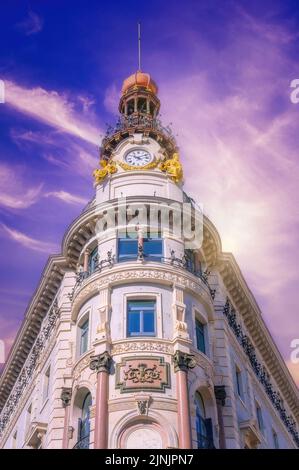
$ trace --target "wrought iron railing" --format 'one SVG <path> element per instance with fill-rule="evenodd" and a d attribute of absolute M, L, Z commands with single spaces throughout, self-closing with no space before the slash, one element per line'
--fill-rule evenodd
<path fill-rule="evenodd" d="M 243 331 L 241 324 L 238 324 L 236 312 L 228 299 L 227 300 L 223 312 L 227 319 L 229 325 L 248 358 L 252 368 L 257 378 L 264 388 L 269 398 L 278 412 L 283 422 L 299 448 L 299 433 L 298 433 L 295 419 L 287 414 L 285 407 L 284 409 L 283 401 L 278 391 L 274 389 L 270 379 L 270 376 L 264 365 L 259 362 L 254 347 L 249 338 Z"/>
<path fill-rule="evenodd" d="M 104 137 L 102 145 L 105 145 L 105 141 L 109 140 L 110 137 L 117 133 L 128 129 L 137 128 L 151 129 L 165 134 L 169 138 L 175 143 L 175 138 L 169 124 L 168 126 L 164 126 L 159 118 L 146 114 L 139 113 L 135 113 L 129 116 L 120 116 L 117 121 L 115 125 L 108 125 L 106 131 L 105 137 Z"/>
<path fill-rule="evenodd" d="M 157 256 L 155 257 L 150 254 L 145 254 L 139 246 L 138 253 L 135 257 L 130 257 L 116 260 L 116 256 L 112 254 L 111 250 L 107 252 L 107 258 L 102 260 L 95 260 L 93 270 L 77 272 L 76 282 L 72 292 L 68 296 L 72 302 L 73 297 L 76 290 L 83 282 L 86 279 L 96 272 L 101 272 L 105 268 L 109 267 L 110 268 L 114 266 L 117 262 L 131 262 L 139 260 L 148 261 L 153 261 L 158 262 L 186 270 L 198 278 L 208 287 L 212 299 L 214 301 L 216 290 L 211 288 L 209 284 L 208 279 L 210 272 L 195 269 L 194 265 L 190 264 L 184 255 L 182 258 L 176 257 L 174 250 L 171 250 L 170 257 Z"/>
<path fill-rule="evenodd" d="M 90 440 L 90 436 L 88 433 L 88 435 L 82 438 L 77 442 L 73 448 L 74 449 L 89 449 Z"/>

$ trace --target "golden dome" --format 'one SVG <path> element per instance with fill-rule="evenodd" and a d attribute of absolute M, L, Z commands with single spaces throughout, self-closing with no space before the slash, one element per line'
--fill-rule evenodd
<path fill-rule="evenodd" d="M 122 88 L 122 94 L 125 94 L 130 88 L 137 87 L 143 87 L 149 89 L 152 93 L 157 94 L 158 90 L 158 88 L 154 81 L 151 78 L 149 74 L 139 71 L 137 71 L 137 72 L 133 74 L 126 79 L 124 80 Z"/>

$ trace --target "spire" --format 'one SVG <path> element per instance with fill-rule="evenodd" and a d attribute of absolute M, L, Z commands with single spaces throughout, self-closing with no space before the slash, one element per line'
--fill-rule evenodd
<path fill-rule="evenodd" d="M 141 72 L 141 24 L 142 23 L 138 22 L 138 72 Z"/>

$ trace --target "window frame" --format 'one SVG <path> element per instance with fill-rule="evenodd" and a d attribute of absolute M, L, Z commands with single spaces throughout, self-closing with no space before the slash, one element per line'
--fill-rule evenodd
<path fill-rule="evenodd" d="M 77 359 L 78 359 L 86 353 L 90 348 L 91 325 L 91 311 L 89 308 L 87 311 L 83 312 L 77 322 L 77 334 L 76 351 L 77 351 L 76 355 Z M 86 351 L 82 352 L 81 344 L 82 338 L 82 328 L 87 321 L 88 323 L 88 327 Z"/>
<path fill-rule="evenodd" d="M 128 237 L 120 236 L 117 237 L 117 262 L 120 263 L 124 262 L 137 261 L 138 257 L 138 240 L 137 233 L 131 232 L 133 236 L 126 236 Z M 143 237 L 144 245 L 145 250 L 148 242 L 155 241 L 160 242 L 161 246 L 160 254 L 152 254 L 150 252 L 148 256 L 146 253 L 144 257 L 145 261 L 160 262 L 162 262 L 164 255 L 164 240 L 160 234 L 160 237 L 158 232 L 157 237 L 149 236 L 147 234 Z M 134 254 L 120 254 L 121 248 L 121 243 L 128 244 L 136 245 L 136 248 Z"/>
<path fill-rule="evenodd" d="M 196 315 L 195 320 L 195 328 L 196 346 L 197 350 L 206 355 L 206 339 L 205 330 L 206 326 Z M 199 346 L 198 335 L 198 331 L 200 330 L 201 336 L 202 338 L 203 348 L 200 348 Z"/>
<path fill-rule="evenodd" d="M 51 368 L 51 364 L 49 364 L 46 368 L 43 377 L 43 385 L 42 404 L 42 408 L 44 405 L 49 398 L 50 384 Z"/>
<path fill-rule="evenodd" d="M 157 311 L 157 304 L 156 299 L 144 299 L 138 298 L 136 299 L 132 298 L 127 300 L 127 336 L 128 338 L 137 337 L 153 337 L 157 336 L 157 327 L 156 323 Z M 141 309 L 137 312 L 139 313 L 139 317 L 140 331 L 138 332 L 130 332 L 129 329 L 129 303 L 134 301 L 137 302 L 143 302 L 141 301 L 148 302 L 153 302 L 154 306 L 153 307 L 153 315 L 154 331 L 152 332 L 145 332 L 144 329 L 144 310 Z"/>
<path fill-rule="evenodd" d="M 235 383 L 236 387 L 235 391 L 236 391 L 238 397 L 244 402 L 244 395 L 243 378 L 243 374 L 241 369 L 237 363 L 234 364 Z"/>
<path fill-rule="evenodd" d="M 279 443 L 278 436 L 277 432 L 272 427 L 272 438 L 275 450 L 276 449 L 280 449 Z"/>
<path fill-rule="evenodd" d="M 258 402 L 255 402 L 255 408 L 256 416 L 258 427 L 258 428 L 262 434 L 264 434 L 265 428 L 264 424 L 263 415 L 261 407 Z"/>
<path fill-rule="evenodd" d="M 153 300 L 156 302 L 155 323 L 155 328 L 156 332 L 155 336 L 148 336 L 148 338 L 152 338 L 156 337 L 163 338 L 162 313 L 162 297 L 161 293 L 154 292 L 148 291 L 143 292 L 134 292 L 124 293 L 123 298 L 123 330 L 122 332 L 123 338 L 127 338 L 128 340 L 132 338 L 144 338 L 147 336 L 128 336 L 127 331 L 128 333 L 128 323 L 127 308 L 127 304 L 129 300 Z"/>

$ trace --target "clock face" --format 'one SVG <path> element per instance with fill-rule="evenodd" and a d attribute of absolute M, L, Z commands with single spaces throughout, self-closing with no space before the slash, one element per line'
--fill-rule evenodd
<path fill-rule="evenodd" d="M 134 149 L 136 150 L 131 150 L 125 157 L 125 159 L 126 163 L 132 166 L 137 167 L 142 167 L 150 163 L 153 159 L 153 158 L 150 153 L 145 150 L 141 149 Z"/>

